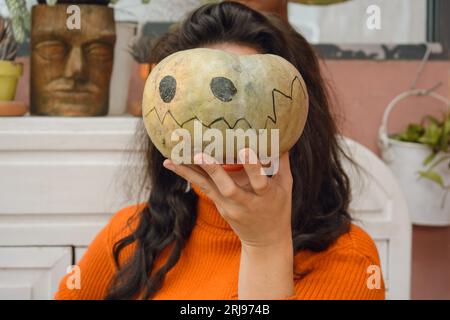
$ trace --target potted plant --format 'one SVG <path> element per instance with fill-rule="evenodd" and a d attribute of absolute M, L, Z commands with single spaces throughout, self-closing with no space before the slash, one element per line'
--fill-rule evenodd
<path fill-rule="evenodd" d="M 31 60 L 31 76 L 30 97 L 31 113 L 38 115 L 83 116 L 120 115 L 125 113 L 132 59 L 126 51 L 130 41 L 135 33 L 137 23 L 125 21 L 116 21 L 114 17 L 114 10 L 108 5 L 118 3 L 112 0 L 38 0 L 39 4 L 32 9 Z M 79 17 L 80 21 L 79 28 L 73 30 L 66 27 L 66 22 L 70 13 L 71 8 L 79 8 L 80 12 Z M 48 41 L 49 35 L 44 34 L 49 31 L 56 37 Z M 46 38 L 47 46 L 39 44 L 40 39 Z M 49 28 L 48 23 L 53 23 L 53 27 Z M 145 5 L 150 0 L 142 0 Z M 78 6 L 69 8 L 72 4 Z"/>
<path fill-rule="evenodd" d="M 109 2 L 105 0 L 84 0 L 72 1 L 68 0 L 50 1 L 48 6 L 44 0 L 38 0 L 38 4 L 32 7 L 31 16 L 30 59 L 30 114 L 35 115 L 62 116 L 101 116 L 107 114 L 109 101 L 109 89 L 113 63 L 116 35 L 113 9 L 106 6 Z M 76 7 L 68 8 L 75 3 Z"/>
<path fill-rule="evenodd" d="M 135 41 L 130 45 L 129 52 L 133 58 L 139 65 L 139 71 L 140 77 L 144 80 L 147 78 L 150 72 L 150 59 L 151 49 L 154 42 L 155 37 L 147 35 L 142 35 Z"/>
<path fill-rule="evenodd" d="M 139 76 L 141 81 L 140 85 L 142 90 L 145 82 L 151 70 L 151 65 L 150 63 L 151 59 L 150 55 L 152 46 L 154 42 L 155 37 L 153 36 L 143 34 L 136 40 L 130 45 L 129 52 L 130 54 L 138 65 L 139 72 Z M 137 117 L 142 116 L 141 100 L 142 94 L 138 94 L 138 100 L 131 101 L 127 111 L 132 115 Z"/>
<path fill-rule="evenodd" d="M 432 92 L 432 96 L 443 102 L 449 107 L 439 120 L 428 114 L 418 123 L 411 123 L 401 132 L 395 134 L 387 135 L 387 121 L 389 112 L 400 99 L 396 99 L 386 111 L 380 131 L 380 145 L 382 153 L 382 157 L 397 177 L 407 199 L 412 222 L 417 225 L 436 226 L 450 226 L 450 101 L 439 95 Z"/>
<path fill-rule="evenodd" d="M 9 19 L 4 18 L 0 16 L 0 116 L 16 116 L 25 114 L 27 111 L 26 105 L 20 102 L 14 101 L 16 93 L 17 83 L 23 71 L 23 65 L 15 61 L 19 45 L 19 44 L 14 35 L 13 27 L 13 22 Z"/>
<path fill-rule="evenodd" d="M 420 123 L 410 123 L 404 131 L 397 134 L 392 135 L 393 139 L 400 141 L 412 143 L 418 143 L 427 147 L 429 153 L 422 161 L 423 168 L 417 172 L 421 178 L 427 179 L 435 183 L 444 190 L 444 195 L 441 202 L 441 207 L 445 206 L 450 189 L 450 184 L 446 184 L 445 174 L 442 170 L 438 171 L 439 165 L 443 165 L 443 169 L 450 168 L 450 112 L 443 115 L 441 121 L 430 115 L 425 116 Z"/>

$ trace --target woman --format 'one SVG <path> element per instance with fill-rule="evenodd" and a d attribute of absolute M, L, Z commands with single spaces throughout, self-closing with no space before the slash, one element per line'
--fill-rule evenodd
<path fill-rule="evenodd" d="M 352 224 L 348 211 L 350 192 L 349 182 L 339 160 L 343 153 L 336 140 L 336 128 L 330 114 L 329 103 L 316 56 L 306 40 L 281 19 L 274 16 L 266 16 L 240 4 L 228 2 L 200 7 L 182 23 L 156 43 L 153 57 L 155 63 L 177 51 L 200 47 L 212 48 L 240 54 L 270 53 L 282 56 L 298 68 L 306 83 L 310 101 L 308 120 L 302 136 L 289 152 L 281 157 L 279 172 L 272 177 L 259 175 L 259 164 L 229 167 L 212 163 L 204 155 L 200 155 L 208 164 L 193 166 L 176 165 L 161 155 L 146 136 L 149 180 L 152 187 L 148 202 L 120 210 L 96 237 L 79 263 L 81 289 L 69 289 L 70 275 L 64 278 L 56 295 L 58 299 L 370 299 L 384 299 L 384 285 L 381 277 L 373 284 L 368 271 L 380 265 L 376 248 L 370 237 L 360 228 Z M 251 155 L 249 150 L 242 150 L 240 155 L 245 158 Z"/>

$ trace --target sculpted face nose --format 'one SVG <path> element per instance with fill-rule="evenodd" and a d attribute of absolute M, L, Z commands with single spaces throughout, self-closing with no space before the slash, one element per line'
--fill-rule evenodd
<path fill-rule="evenodd" d="M 82 80 L 86 79 L 85 68 L 85 64 L 84 60 L 83 53 L 80 47 L 73 46 L 71 49 L 68 56 L 64 72 L 64 77 L 68 78 L 72 78 L 78 80 Z"/>

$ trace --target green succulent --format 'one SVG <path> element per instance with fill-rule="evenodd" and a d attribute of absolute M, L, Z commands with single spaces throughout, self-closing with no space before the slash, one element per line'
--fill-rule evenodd
<path fill-rule="evenodd" d="M 10 19 L 6 19 L 0 16 L 0 60 L 4 60 L 13 61 L 16 56 L 18 48 L 18 43 L 15 38 L 13 32 L 12 23 Z"/>
<path fill-rule="evenodd" d="M 9 11 L 11 20 L 15 39 L 20 43 L 24 42 L 27 36 L 30 32 L 31 21 L 30 14 L 27 8 L 25 0 L 5 0 L 7 6 Z"/>

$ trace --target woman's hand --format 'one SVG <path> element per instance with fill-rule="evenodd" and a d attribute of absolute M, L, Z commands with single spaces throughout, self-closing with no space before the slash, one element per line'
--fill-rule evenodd
<path fill-rule="evenodd" d="M 248 177 L 248 182 L 242 186 L 238 185 L 221 165 L 217 164 L 213 158 L 205 154 L 196 154 L 195 163 L 201 163 L 199 167 L 183 165 L 176 165 L 169 160 L 164 160 L 164 166 L 173 171 L 188 181 L 198 186 L 215 204 L 220 213 L 239 237 L 243 246 L 254 247 L 273 247 L 291 240 L 291 217 L 292 177 L 289 164 L 289 157 L 287 153 L 280 158 L 279 171 L 270 178 L 262 173 L 262 167 L 255 154 L 251 149 L 243 149 L 239 153 L 245 171 Z"/>
<path fill-rule="evenodd" d="M 247 176 L 244 183 L 238 183 L 218 164 L 210 157 L 203 154 L 197 155 L 195 159 L 197 163 L 202 163 L 199 168 L 195 166 L 175 165 L 169 160 L 165 160 L 164 166 L 197 186 L 215 202 L 217 208 L 220 213 L 239 237 L 242 244 L 239 274 L 238 293 L 238 299 L 281 299 L 294 297 L 293 262 L 293 251 L 291 229 L 291 219 L 292 177 L 289 164 L 289 155 L 285 154 L 280 158 L 279 171 L 270 178 L 262 173 L 262 167 L 258 160 L 256 164 L 248 159 L 257 159 L 255 154 L 249 149 L 240 150 L 239 155 Z"/>
<path fill-rule="evenodd" d="M 289 164 L 289 155 L 285 154 L 280 158 L 279 171 L 270 178 L 262 173 L 262 167 L 255 154 L 251 149 L 243 149 L 239 153 L 247 178 L 245 182 L 239 184 L 212 158 L 204 154 L 196 155 L 195 162 L 200 163 L 200 167 L 173 164 L 170 160 L 165 160 L 164 166 L 197 186 L 214 201 L 218 210 L 238 236 L 242 243 L 239 275 L 238 294 L 238 299 L 280 299 L 292 297 L 294 293 L 293 266 L 293 252 L 291 226 L 292 177 Z"/>

